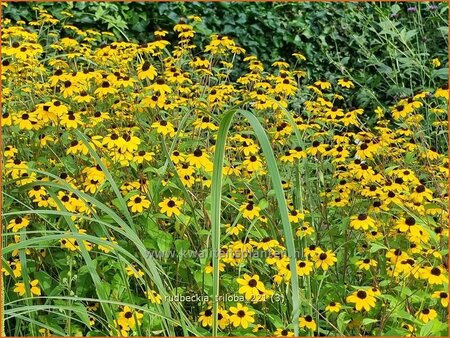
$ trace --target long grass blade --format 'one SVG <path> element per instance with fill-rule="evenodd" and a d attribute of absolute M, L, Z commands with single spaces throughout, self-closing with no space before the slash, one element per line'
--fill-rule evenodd
<path fill-rule="evenodd" d="M 235 114 L 240 113 L 246 118 L 252 127 L 260 144 L 268 165 L 268 171 L 271 178 L 276 197 L 281 218 L 289 262 L 291 272 L 292 322 L 294 330 L 294 334 L 298 335 L 299 328 L 298 323 L 300 304 L 298 278 L 296 271 L 296 256 L 294 238 L 288 215 L 288 210 L 278 168 L 274 154 L 270 145 L 270 142 L 261 124 L 253 114 L 244 110 L 236 109 L 228 112 L 224 115 L 219 127 L 214 156 L 213 167 L 213 173 L 211 191 L 211 217 L 212 227 L 211 231 L 213 258 L 212 256 L 213 270 L 213 318 L 212 335 L 217 337 L 217 316 L 218 312 L 219 282 L 220 225 L 221 213 L 222 187 L 222 175 L 226 141 L 228 132 Z"/>

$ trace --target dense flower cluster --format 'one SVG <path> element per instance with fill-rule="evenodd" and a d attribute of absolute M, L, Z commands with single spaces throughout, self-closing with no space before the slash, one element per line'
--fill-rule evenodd
<path fill-rule="evenodd" d="M 161 259 L 163 284 L 154 278 L 154 266 L 142 263 L 145 249 L 174 250 L 181 247 L 196 250 L 207 248 L 210 240 L 210 190 L 217 130 L 224 112 L 237 107 L 251 111 L 260 120 L 268 134 L 279 165 L 298 252 L 296 271 L 291 271 L 264 156 L 250 125 L 238 118 L 228 137 L 224 175 L 223 233 L 220 256 L 221 290 L 243 296 L 239 301 L 221 302 L 217 320 L 219 329 L 231 335 L 256 334 L 293 336 L 289 302 L 279 304 L 273 295 L 287 295 L 292 274 L 298 275 L 303 293 L 299 323 L 300 332 L 336 335 L 376 334 L 411 335 L 432 320 L 446 322 L 448 301 L 447 248 L 448 238 L 447 86 L 418 92 L 372 111 L 352 106 L 350 98 L 358 86 L 349 78 L 325 79 L 301 70 L 302 54 L 297 52 L 298 65 L 276 61 L 270 71 L 228 36 L 214 35 L 202 52 L 194 44 L 196 16 L 174 26 L 179 42 L 165 41 L 166 31 L 154 31 L 154 40 L 144 44 L 115 41 L 111 33 L 86 30 L 62 23 L 41 10 L 38 20 L 28 23 L 3 21 L 2 32 L 3 169 L 6 247 L 15 246 L 6 256 L 3 272 L 7 278 L 6 301 L 29 297 L 77 294 L 89 316 L 88 322 L 73 327 L 83 334 L 146 335 L 168 334 L 160 312 L 165 302 L 161 294 L 206 293 L 211 284 L 211 260 Z M 192 320 L 201 334 L 213 324 L 211 303 L 201 302 L 186 305 L 173 315 L 177 330 L 183 321 Z M 110 300 L 116 302 L 111 321 L 103 307 L 84 299 L 98 298 L 86 268 L 86 255 L 91 258 Z M 43 309 L 36 316 L 48 326 L 43 335 L 57 332 L 62 318 Z M 239 59 L 248 70 L 240 75 L 234 68 Z M 25 248 L 19 243 L 46 235 L 46 240 L 32 242 Z M 72 279 L 76 270 L 80 279 Z"/>

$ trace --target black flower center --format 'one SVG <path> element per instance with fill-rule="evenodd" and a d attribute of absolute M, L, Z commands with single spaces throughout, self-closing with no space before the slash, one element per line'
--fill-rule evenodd
<path fill-rule="evenodd" d="M 420 185 L 418 186 L 417 186 L 415 190 L 416 190 L 417 193 L 421 193 L 425 191 L 425 187 L 424 185 Z"/>
<path fill-rule="evenodd" d="M 441 271 L 438 267 L 434 267 L 431 271 L 431 274 L 435 276 L 439 276 L 441 275 Z"/>
<path fill-rule="evenodd" d="M 361 290 L 357 292 L 357 297 L 361 299 L 365 299 L 367 297 L 367 293 L 363 290 Z"/>
<path fill-rule="evenodd" d="M 415 224 L 416 222 L 414 218 L 412 217 L 408 217 L 405 221 L 405 223 L 409 226 L 411 226 Z"/>
<path fill-rule="evenodd" d="M 367 215 L 365 214 L 359 214 L 358 216 L 358 220 L 362 221 L 367 219 Z"/>
<path fill-rule="evenodd" d="M 257 283 L 258 282 L 254 279 L 250 279 L 248 283 L 249 286 L 253 288 L 256 287 Z"/>

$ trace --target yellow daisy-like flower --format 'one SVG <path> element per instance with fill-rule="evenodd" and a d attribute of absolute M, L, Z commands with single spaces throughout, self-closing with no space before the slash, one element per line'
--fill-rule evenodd
<path fill-rule="evenodd" d="M 447 283 L 448 283 L 448 277 L 445 273 L 445 270 L 444 270 L 439 267 L 429 267 L 425 269 L 423 274 L 422 274 L 421 278 L 426 279 L 430 285 L 441 285 Z"/>
<path fill-rule="evenodd" d="M 145 61 L 141 63 L 138 68 L 138 79 L 142 80 L 145 79 L 153 80 L 157 75 L 157 71 L 156 68 L 147 61 Z"/>
<path fill-rule="evenodd" d="M 160 304 L 161 304 L 162 300 L 162 297 L 157 292 L 153 290 L 148 290 L 150 291 L 146 291 L 146 295 L 148 299 L 149 299 L 151 303 Z"/>
<path fill-rule="evenodd" d="M 243 217 L 248 219 L 253 220 L 254 218 L 259 216 L 259 211 L 261 210 L 258 206 L 254 205 L 254 201 L 250 201 L 245 204 L 241 206 L 240 206 L 239 210 L 243 215 Z"/>
<path fill-rule="evenodd" d="M 17 217 L 15 219 L 11 220 L 7 226 L 7 229 L 12 229 L 12 232 L 17 232 L 21 229 L 27 227 L 29 223 L 29 221 L 27 218 Z"/>
<path fill-rule="evenodd" d="M 376 267 L 378 262 L 372 259 L 366 258 L 367 259 L 357 261 L 356 264 L 357 265 L 359 269 L 364 270 L 370 270 L 371 267 Z"/>
<path fill-rule="evenodd" d="M 226 233 L 232 234 L 234 235 L 238 235 L 244 228 L 245 227 L 241 224 L 237 224 L 233 226 L 230 225 L 232 224 L 227 224 L 224 226 L 228 229 L 226 229 Z"/>
<path fill-rule="evenodd" d="M 337 83 L 338 83 L 338 85 L 344 88 L 353 88 L 355 87 L 353 83 L 353 82 L 348 79 L 344 78 L 345 79 L 339 79 Z"/>
<path fill-rule="evenodd" d="M 311 330 L 314 331 L 317 329 L 317 325 L 313 318 L 309 315 L 307 315 L 307 316 L 299 318 L 299 324 L 301 328 L 306 328 Z"/>
<path fill-rule="evenodd" d="M 243 278 L 239 278 L 235 280 L 242 286 L 239 289 L 239 293 L 244 294 L 246 300 L 251 300 L 256 298 L 260 293 L 260 292 L 264 293 L 265 292 L 265 288 L 263 283 L 259 280 L 259 276 L 257 275 L 249 276 L 248 274 L 244 274 Z"/>
<path fill-rule="evenodd" d="M 230 307 L 230 311 L 232 314 L 230 317 L 230 321 L 233 326 L 236 327 L 241 326 L 245 329 L 248 328 L 249 324 L 254 322 L 255 320 L 252 316 L 256 313 L 248 308 L 249 307 L 244 306 L 240 303 L 238 303 L 236 307 Z"/>
<path fill-rule="evenodd" d="M 130 200 L 127 205 L 130 207 L 131 207 L 131 211 L 135 213 L 141 212 L 150 207 L 150 203 L 146 198 L 145 196 L 139 195 L 137 196 L 133 196 Z"/>
<path fill-rule="evenodd" d="M 142 278 L 140 277 L 144 276 L 144 272 L 140 270 L 140 269 L 133 265 L 131 266 L 126 267 L 127 275 L 132 276 L 134 276 L 136 278 Z"/>
<path fill-rule="evenodd" d="M 359 215 L 351 217 L 350 226 L 357 230 L 362 228 L 364 230 L 368 230 L 369 228 L 373 229 L 377 229 L 376 228 L 375 220 L 365 214 L 359 214 Z"/>
<path fill-rule="evenodd" d="M 437 67 L 441 66 L 441 63 L 439 59 L 438 58 L 434 58 L 433 60 L 432 58 L 432 63 L 433 67 L 437 68 Z"/>
<path fill-rule="evenodd" d="M 36 279 L 30 282 L 30 288 L 31 296 L 35 295 L 40 296 L 41 294 L 41 290 L 39 287 L 39 281 Z M 20 295 L 18 296 L 24 296 L 26 292 L 26 288 L 24 283 L 20 282 L 15 284 L 15 288 L 12 290 Z"/>
<path fill-rule="evenodd" d="M 436 318 L 438 314 L 437 313 L 434 309 L 425 308 L 415 314 L 419 317 L 419 319 L 425 323 L 427 323 L 432 320 Z"/>
<path fill-rule="evenodd" d="M 324 270 L 328 270 L 330 266 L 334 265 L 337 261 L 337 259 L 334 253 L 330 250 L 326 251 L 328 252 L 323 252 L 316 256 L 315 259 L 315 267 L 317 268 L 321 268 Z"/>
<path fill-rule="evenodd" d="M 124 327 L 128 327 L 133 328 L 142 324 L 142 319 L 144 315 L 140 312 L 133 310 L 128 306 L 125 306 L 121 312 L 119 314 L 118 323 Z"/>
<path fill-rule="evenodd" d="M 212 262 L 210 262 L 205 268 L 205 270 L 204 268 L 205 273 L 210 274 L 214 271 L 213 270 Z M 219 263 L 219 271 L 222 272 L 223 272 L 225 268 L 225 264 L 220 262 Z"/>
<path fill-rule="evenodd" d="M 314 228 L 309 225 L 310 224 L 305 222 L 304 225 L 297 229 L 296 234 L 297 237 L 303 238 L 303 237 L 312 235 L 315 231 Z"/>
<path fill-rule="evenodd" d="M 294 336 L 294 332 L 287 330 L 289 329 L 284 329 L 278 328 L 273 334 L 274 336 L 279 337 L 290 337 Z"/>
<path fill-rule="evenodd" d="M 440 301 L 441 305 L 445 308 L 447 308 L 449 303 L 448 296 L 448 292 L 442 291 L 435 291 L 432 296 L 432 298 L 436 298 L 440 299 Z"/>
<path fill-rule="evenodd" d="M 330 302 L 325 308 L 326 311 L 329 312 L 339 312 L 342 306 L 340 303 L 336 302 Z"/>
<path fill-rule="evenodd" d="M 166 213 L 166 215 L 170 217 L 173 215 L 177 215 L 177 216 L 181 214 L 181 212 L 179 208 L 183 205 L 184 201 L 175 197 L 170 197 L 172 198 L 167 198 L 158 204 L 162 213 Z"/>
<path fill-rule="evenodd" d="M 313 267 L 313 263 L 309 261 L 304 261 L 300 260 L 297 264 L 297 274 L 300 276 L 309 276 L 312 271 Z"/>
<path fill-rule="evenodd" d="M 365 310 L 368 311 L 376 305 L 376 301 L 375 297 L 366 291 L 364 290 L 359 290 L 357 291 L 356 291 L 351 295 L 346 298 L 347 302 L 356 304 L 355 305 L 355 307 L 357 311 Z"/>
<path fill-rule="evenodd" d="M 210 309 L 206 309 L 206 310 L 200 313 L 199 320 L 198 320 L 201 324 L 203 327 L 212 326 L 213 320 L 213 311 Z"/>
<path fill-rule="evenodd" d="M 176 133 L 175 132 L 174 125 L 170 122 L 164 120 L 160 120 L 162 121 L 159 121 L 152 123 L 151 127 L 156 129 L 157 133 L 161 134 L 165 136 L 169 135 L 170 137 L 174 137 Z"/>

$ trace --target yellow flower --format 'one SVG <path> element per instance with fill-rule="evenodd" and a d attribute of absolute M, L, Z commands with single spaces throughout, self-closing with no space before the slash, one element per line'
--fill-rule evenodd
<path fill-rule="evenodd" d="M 355 87 L 353 83 L 353 82 L 348 79 L 344 78 L 345 79 L 339 79 L 338 81 L 338 85 L 342 86 L 340 87 L 349 88 L 353 88 Z"/>
<path fill-rule="evenodd" d="M 137 311 L 133 310 L 128 306 L 125 306 L 121 312 L 119 313 L 119 317 L 117 321 L 122 327 L 126 327 L 135 328 L 136 326 L 140 326 L 142 323 L 143 314 Z"/>
<path fill-rule="evenodd" d="M 187 156 L 187 160 L 191 166 L 195 166 L 197 168 L 202 168 L 202 167 L 207 171 L 211 171 L 208 169 L 212 169 L 212 163 L 209 159 L 209 157 L 206 152 L 201 150 L 197 148 L 193 153 L 194 154 L 190 154 Z"/>
<path fill-rule="evenodd" d="M 357 230 L 361 228 L 364 230 L 368 230 L 369 228 L 376 229 L 376 225 L 374 220 L 370 217 L 365 214 L 358 214 L 360 215 L 355 215 L 351 217 L 350 226 Z"/>
<path fill-rule="evenodd" d="M 278 328 L 273 334 L 274 336 L 279 337 L 290 337 L 294 336 L 294 332 L 290 331 L 286 329 L 284 329 Z"/>
<path fill-rule="evenodd" d="M 427 268 L 426 268 L 421 278 L 426 279 L 427 279 L 429 284 L 432 285 L 441 285 L 447 283 L 448 283 L 448 277 L 445 273 L 445 270 L 440 268 L 441 267 L 429 267 Z"/>
<path fill-rule="evenodd" d="M 371 267 L 376 267 L 377 265 L 377 261 L 370 259 L 366 258 L 368 259 L 360 260 L 355 264 L 357 265 L 359 269 L 366 270 L 370 270 Z"/>
<path fill-rule="evenodd" d="M 259 158 L 257 156 L 253 155 L 252 155 L 243 161 L 243 166 L 248 170 L 253 171 L 257 171 L 263 167 L 263 165 Z"/>
<path fill-rule="evenodd" d="M 21 277 L 22 273 L 22 266 L 19 260 L 17 259 L 12 260 L 14 261 L 8 261 L 8 263 L 13 273 L 14 277 L 18 278 Z M 9 276 L 10 274 L 7 269 L 2 267 L 2 272 L 5 273 L 5 276 Z M 14 254 L 13 255 L 14 257 Z"/>
<path fill-rule="evenodd" d="M 200 313 L 199 320 L 199 321 L 203 327 L 212 326 L 213 318 L 213 311 L 210 309 L 208 309 Z"/>
<path fill-rule="evenodd" d="M 257 333 L 263 330 L 264 330 L 264 326 L 260 324 L 257 324 L 252 330 L 252 332 Z"/>
<path fill-rule="evenodd" d="M 244 329 L 248 328 L 249 324 L 254 322 L 256 320 L 252 317 L 255 313 L 256 312 L 250 310 L 248 307 L 244 306 L 240 303 L 238 303 L 236 307 L 230 307 L 230 310 L 232 314 L 230 318 L 230 321 L 234 327 L 242 326 Z"/>
<path fill-rule="evenodd" d="M 213 268 L 212 263 L 211 261 L 205 268 L 205 270 L 204 268 L 205 273 L 209 274 L 213 272 Z M 222 272 L 224 271 L 225 265 L 223 263 L 219 262 L 219 271 Z"/>
<path fill-rule="evenodd" d="M 98 244 L 98 249 L 106 253 L 110 253 L 109 252 L 114 249 L 112 247 L 108 245 L 104 245 Z M 116 244 L 118 243 L 116 242 L 114 237 L 111 237 L 111 243 Z M 107 241 L 108 241 L 108 238 L 104 237 L 103 237 L 100 239 Z"/>
<path fill-rule="evenodd" d="M 135 213 L 137 212 L 141 212 L 150 207 L 150 201 L 147 200 L 145 196 L 141 195 L 137 195 L 139 196 L 133 196 L 130 200 L 127 205 L 130 207 L 131 207 L 131 211 Z"/>
<path fill-rule="evenodd" d="M 302 227 L 298 228 L 296 232 L 296 236 L 303 238 L 303 237 L 308 236 L 309 236 L 315 232 L 314 228 L 308 225 L 310 224 L 304 223 L 304 224 Z"/>
<path fill-rule="evenodd" d="M 419 319 L 423 321 L 425 323 L 427 323 L 437 317 L 437 312 L 433 309 L 426 308 L 416 313 L 416 317 L 418 314 Z"/>
<path fill-rule="evenodd" d="M 334 265 L 337 261 L 337 259 L 334 253 L 330 250 L 326 251 L 328 252 L 323 252 L 319 254 L 315 257 L 315 267 L 317 268 L 321 268 L 324 270 L 328 270 L 330 266 Z"/>
<path fill-rule="evenodd" d="M 21 229 L 27 227 L 29 223 L 29 221 L 27 218 L 17 217 L 16 218 L 10 221 L 7 227 L 7 229 L 12 229 L 12 232 L 17 232 Z"/>
<path fill-rule="evenodd" d="M 167 121 L 163 120 L 155 122 L 151 125 L 152 128 L 156 128 L 157 132 L 158 133 L 164 135 L 164 136 L 169 135 L 170 137 L 174 137 L 175 135 L 175 130 L 173 124 Z"/>
<path fill-rule="evenodd" d="M 299 60 L 301 60 L 306 61 L 306 57 L 301 53 L 297 53 L 299 52 L 291 54 L 294 56 Z"/>
<path fill-rule="evenodd" d="M 321 79 L 321 80 L 314 82 L 314 85 L 322 90 L 329 89 L 331 89 L 331 83 L 328 81 L 324 79 Z"/>
<path fill-rule="evenodd" d="M 239 211 L 244 215 L 242 216 L 248 219 L 253 220 L 254 218 L 259 216 L 259 212 L 261 209 L 257 206 L 255 206 L 253 201 L 250 201 L 245 204 L 239 207 Z"/>
<path fill-rule="evenodd" d="M 181 212 L 179 208 L 183 205 L 184 201 L 175 197 L 170 197 L 172 198 L 167 198 L 158 204 L 161 209 L 159 210 L 163 213 L 165 213 L 170 217 L 173 215 L 177 215 L 177 216 L 181 214 Z"/>
<path fill-rule="evenodd" d="M 161 296 L 155 291 L 153 290 L 146 291 L 146 293 L 147 298 L 152 302 L 150 303 L 161 304 L 162 300 Z"/>
<path fill-rule="evenodd" d="M 359 290 L 357 291 L 356 291 L 351 295 L 346 298 L 346 301 L 350 303 L 354 303 L 357 311 L 361 311 L 363 309 L 367 311 L 376 306 L 375 305 L 376 301 L 375 297 L 370 294 L 364 290 Z"/>
<path fill-rule="evenodd" d="M 157 75 L 157 73 L 156 68 L 147 61 L 145 61 L 141 63 L 138 68 L 138 79 L 142 80 L 145 79 L 153 80 Z"/>
<path fill-rule="evenodd" d="M 448 292 L 442 291 L 435 291 L 432 296 L 432 298 L 436 298 L 440 299 L 440 301 L 441 305 L 445 308 L 447 308 L 449 303 L 448 296 Z"/>
<path fill-rule="evenodd" d="M 310 275 L 311 272 L 313 267 L 313 263 L 309 261 L 304 261 L 300 260 L 297 264 L 297 274 L 300 276 L 306 276 Z"/>
<path fill-rule="evenodd" d="M 234 235 L 238 235 L 244 228 L 245 227 L 241 224 L 237 224 L 233 226 L 230 225 L 232 224 L 227 224 L 224 226 L 228 229 L 226 229 L 226 233 L 232 234 Z"/>
<path fill-rule="evenodd" d="M 133 264 L 130 266 L 128 266 L 126 267 L 127 275 L 132 276 L 134 276 L 136 278 L 142 278 L 140 277 L 144 276 L 144 272 L 142 271 Z"/>
<path fill-rule="evenodd" d="M 305 328 L 315 331 L 317 328 L 316 322 L 314 320 L 310 315 L 307 315 L 307 316 L 299 318 L 299 324 L 301 328 Z"/>
<path fill-rule="evenodd" d="M 230 317 L 227 310 L 219 308 L 218 311 L 218 325 L 222 330 L 226 328 L 229 324 L 230 320 Z"/>
<path fill-rule="evenodd" d="M 241 286 L 239 289 L 239 293 L 244 294 L 245 294 L 245 299 L 250 300 L 252 300 L 259 296 L 260 292 L 264 293 L 265 292 L 265 288 L 263 283 L 259 280 L 259 276 L 257 275 L 250 276 L 246 274 L 244 274 L 243 278 L 237 278 L 236 280 Z"/>
<path fill-rule="evenodd" d="M 441 64 L 441 63 L 439 59 L 438 58 L 434 58 L 433 60 L 432 58 L 432 65 L 436 68 L 442 65 Z"/>
<path fill-rule="evenodd" d="M 41 295 L 41 291 L 39 287 L 39 281 L 36 279 L 30 282 L 30 288 L 31 296 L 35 295 L 39 296 Z M 21 296 L 25 295 L 26 291 L 25 284 L 23 283 L 16 283 L 13 291 L 19 294 L 19 296 Z"/>
<path fill-rule="evenodd" d="M 331 312 L 339 312 L 341 308 L 341 304 L 337 302 L 330 302 L 325 308 L 326 311 Z"/>

